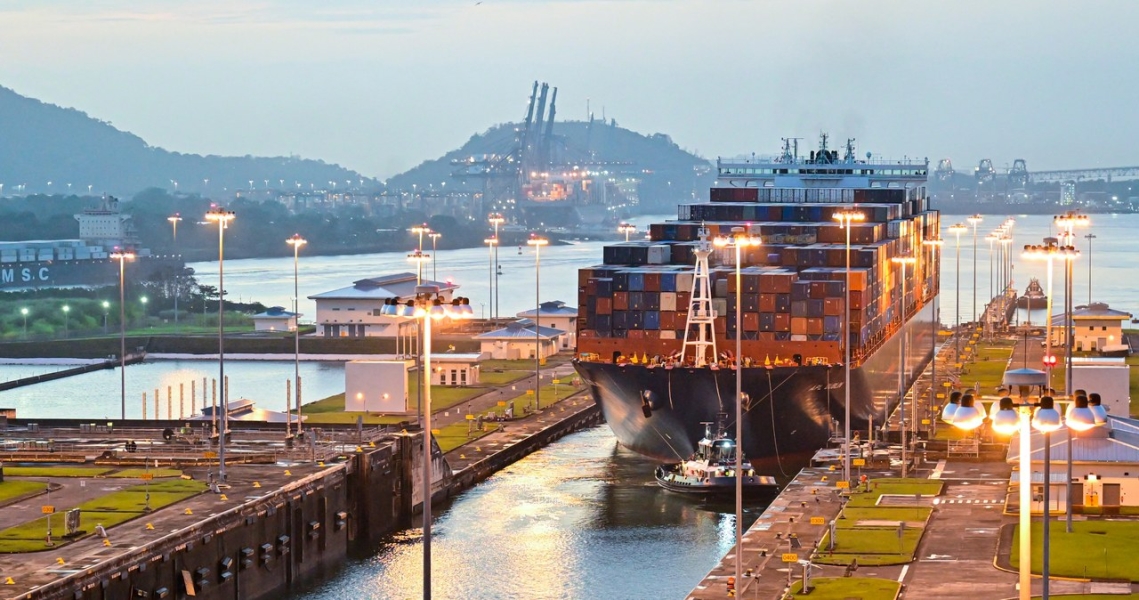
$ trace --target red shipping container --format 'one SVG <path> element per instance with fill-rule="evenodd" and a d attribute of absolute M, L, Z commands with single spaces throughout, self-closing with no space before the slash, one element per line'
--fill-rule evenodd
<path fill-rule="evenodd" d="M 678 313 L 671 311 L 662 311 L 660 314 L 660 330 L 668 330 L 675 329 L 684 325 L 683 321 L 678 323 Z"/>
<path fill-rule="evenodd" d="M 822 318 L 808 318 L 807 323 L 807 335 L 822 335 L 824 332 L 824 326 Z"/>
<path fill-rule="evenodd" d="M 644 273 L 644 291 L 660 292 L 661 278 L 660 273 Z"/>
<path fill-rule="evenodd" d="M 778 332 L 787 332 L 791 330 L 791 318 L 789 314 L 785 313 L 776 313 L 774 316 L 774 329 Z"/>
<path fill-rule="evenodd" d="M 759 311 L 771 313 L 776 311 L 776 295 L 772 293 L 762 293 L 759 297 Z"/>
<path fill-rule="evenodd" d="M 686 314 L 688 311 L 691 298 L 691 292 L 677 292 L 676 294 L 676 307 L 677 311 Z"/>
<path fill-rule="evenodd" d="M 759 315 L 756 313 L 742 313 L 744 332 L 757 332 L 759 328 Z"/>
<path fill-rule="evenodd" d="M 812 281 L 809 285 L 809 299 L 821 299 L 826 298 L 826 289 L 825 282 L 817 281 Z"/>
<path fill-rule="evenodd" d="M 841 315 L 842 313 L 843 300 L 840 298 L 828 298 L 824 300 L 824 315 L 831 316 Z"/>
<path fill-rule="evenodd" d="M 612 299 L 606 298 L 596 298 L 595 313 L 599 315 L 608 315 L 612 314 L 613 307 L 613 303 Z"/>
<path fill-rule="evenodd" d="M 849 294 L 850 298 L 850 302 L 851 310 L 857 311 L 865 308 L 863 301 L 863 292 L 859 291 L 851 291 Z"/>
<path fill-rule="evenodd" d="M 613 310 L 629 310 L 628 293 L 626 292 L 614 292 L 613 297 Z"/>

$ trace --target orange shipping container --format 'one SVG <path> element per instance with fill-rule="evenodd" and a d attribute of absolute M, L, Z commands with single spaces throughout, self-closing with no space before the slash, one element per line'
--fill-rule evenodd
<path fill-rule="evenodd" d="M 613 310 L 629 310 L 628 296 L 628 292 L 615 292 L 613 295 Z"/>
<path fill-rule="evenodd" d="M 807 334 L 807 319 L 804 317 L 795 317 L 791 319 L 791 333 L 803 335 Z"/>
<path fill-rule="evenodd" d="M 601 315 L 608 315 L 612 313 L 613 305 L 613 301 L 608 298 L 596 298 L 595 313 Z"/>

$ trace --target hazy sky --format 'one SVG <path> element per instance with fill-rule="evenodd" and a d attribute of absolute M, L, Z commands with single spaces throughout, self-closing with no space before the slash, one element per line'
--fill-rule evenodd
<path fill-rule="evenodd" d="M 523 118 L 531 83 L 538 78 L 559 88 L 558 119 L 585 119 L 587 105 L 637 132 L 667 132 L 679 145 L 708 157 L 777 151 L 780 136 L 816 137 L 820 131 L 858 138 L 859 154 L 869 150 L 888 156 L 951 157 L 958 169 L 970 169 L 984 156 L 999 168 L 1025 157 L 1030 169 L 1139 165 L 1139 113 L 1136 109 L 1139 2 L 958 1 L 940 2 L 889 1 L 545 0 L 394 1 L 230 0 L 1 0 L 0 5 L 0 84 L 46 102 L 77 108 L 167 149 L 204 154 L 299 155 L 337 163 L 383 179 L 439 155 L 495 124 Z"/>

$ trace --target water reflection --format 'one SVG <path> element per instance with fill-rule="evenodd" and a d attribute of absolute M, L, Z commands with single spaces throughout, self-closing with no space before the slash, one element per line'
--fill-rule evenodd
<path fill-rule="evenodd" d="M 498 473 L 440 510 L 433 532 L 433 593 L 440 598 L 500 599 L 505 598 L 676 598 L 685 596 L 734 544 L 734 504 L 708 504 L 662 491 L 651 477 L 655 463 L 620 447 L 605 425 L 570 436 Z M 413 529 L 394 535 L 373 557 L 349 563 L 339 575 L 293 596 L 292 600 L 329 600 L 349 597 L 375 599 L 415 598 L 422 595 L 422 563 L 421 530 Z M 755 505 L 745 511 L 745 527 L 750 525 L 763 509 Z"/>

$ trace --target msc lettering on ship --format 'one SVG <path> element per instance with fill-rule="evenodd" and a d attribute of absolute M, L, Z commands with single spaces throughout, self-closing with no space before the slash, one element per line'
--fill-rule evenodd
<path fill-rule="evenodd" d="M 46 267 L 42 267 L 37 270 L 30 268 L 22 268 L 18 270 L 14 268 L 0 269 L 0 284 L 16 283 L 18 275 L 18 281 L 23 282 L 30 282 L 34 280 L 45 281 L 49 281 L 49 269 Z"/>

